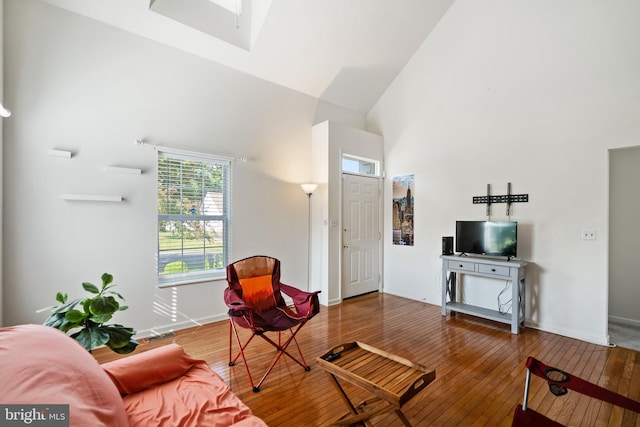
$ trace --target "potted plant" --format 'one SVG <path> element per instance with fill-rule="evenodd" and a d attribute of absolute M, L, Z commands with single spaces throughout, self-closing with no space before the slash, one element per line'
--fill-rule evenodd
<path fill-rule="evenodd" d="M 85 291 L 89 292 L 93 296 L 67 301 L 68 295 L 59 291 L 56 295 L 56 299 L 61 305 L 46 308 L 38 311 L 52 310 L 51 315 L 45 320 L 44 325 L 56 328 L 66 333 L 76 329 L 80 330 L 73 332 L 70 336 L 80 343 L 83 347 L 89 351 L 104 345 L 117 353 L 124 354 L 132 352 L 139 344 L 132 338 L 136 331 L 132 328 L 116 324 L 106 324 L 116 312 L 125 310 L 129 307 L 120 304 L 118 300 L 124 302 L 124 298 L 118 293 L 111 290 L 115 285 L 111 274 L 105 273 L 101 276 L 102 282 L 101 289 L 91 283 L 85 282 L 81 283 Z"/>

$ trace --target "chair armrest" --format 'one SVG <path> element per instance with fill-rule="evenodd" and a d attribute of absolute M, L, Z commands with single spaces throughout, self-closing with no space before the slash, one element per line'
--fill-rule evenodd
<path fill-rule="evenodd" d="M 238 311 L 247 310 L 251 310 L 251 307 L 245 304 L 245 303 L 240 297 L 236 291 L 230 288 L 226 288 L 224 292 L 224 300 L 227 306 L 231 310 Z"/>
<path fill-rule="evenodd" d="M 321 291 L 306 292 L 292 286 L 281 283 L 280 288 L 281 292 L 288 296 L 292 299 L 297 312 L 304 315 L 309 319 L 319 312 L 320 307 L 318 295 Z"/>

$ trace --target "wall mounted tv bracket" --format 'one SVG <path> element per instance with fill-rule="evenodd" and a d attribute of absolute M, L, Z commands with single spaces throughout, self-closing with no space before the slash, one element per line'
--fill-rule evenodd
<path fill-rule="evenodd" d="M 487 184 L 487 196 L 473 196 L 473 204 L 487 204 L 486 213 L 488 217 L 491 215 L 491 204 L 496 203 L 506 203 L 506 215 L 509 216 L 510 215 L 511 203 L 518 202 L 528 202 L 528 194 L 511 194 L 511 183 L 507 183 L 507 195 L 498 195 L 494 196 L 490 195 L 491 185 Z"/>

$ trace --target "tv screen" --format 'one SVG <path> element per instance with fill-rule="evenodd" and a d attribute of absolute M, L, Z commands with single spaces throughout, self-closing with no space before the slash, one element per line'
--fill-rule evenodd
<path fill-rule="evenodd" d="M 504 256 L 511 258 L 517 256 L 517 222 L 509 221 L 456 221 L 456 252 L 467 254 L 479 254 L 497 256 Z"/>

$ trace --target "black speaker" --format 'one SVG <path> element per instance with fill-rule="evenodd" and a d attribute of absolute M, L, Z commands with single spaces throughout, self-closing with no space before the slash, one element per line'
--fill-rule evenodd
<path fill-rule="evenodd" d="M 444 236 L 446 237 L 442 237 L 442 254 L 445 255 L 453 255 L 454 251 L 453 250 L 453 237 L 451 236 Z"/>

